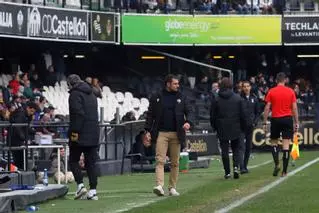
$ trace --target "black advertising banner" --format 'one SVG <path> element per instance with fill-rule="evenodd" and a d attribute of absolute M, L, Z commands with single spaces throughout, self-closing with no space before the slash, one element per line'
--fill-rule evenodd
<path fill-rule="evenodd" d="M 92 12 L 91 15 L 91 41 L 95 42 L 114 43 L 116 42 L 115 34 L 115 14 L 108 13 Z"/>
<path fill-rule="evenodd" d="M 282 31 L 283 43 L 286 44 L 304 44 L 319 43 L 319 16 L 285 16 L 283 17 L 282 26 Z"/>
<path fill-rule="evenodd" d="M 186 148 L 191 152 L 195 152 L 200 156 L 214 155 L 219 154 L 218 144 L 218 140 L 217 139 L 216 134 L 187 134 L 186 137 Z"/>
<path fill-rule="evenodd" d="M 49 8 L 18 4 L 6 3 L 0 3 L 0 35 L 9 37 L 30 38 L 37 39 L 35 38 L 44 39 L 70 41 L 88 41 L 89 35 L 89 28 L 88 13 L 87 11 L 73 10 L 67 10 L 59 8 Z"/>
<path fill-rule="evenodd" d="M 26 36 L 27 34 L 27 8 L 25 7 L 15 5 L 11 4 L 0 4 L 0 34 L 13 35 L 22 36 Z"/>
<path fill-rule="evenodd" d="M 301 149 L 304 148 L 312 148 L 319 147 L 319 133 L 317 125 L 315 122 L 306 122 L 308 123 L 301 124 L 299 130 L 299 132 L 297 133 L 299 141 L 299 146 Z M 255 149 L 263 150 L 267 150 L 271 148 L 270 133 L 268 132 L 266 136 L 264 131 L 261 126 L 259 126 L 253 131 L 253 135 L 252 142 Z"/>
<path fill-rule="evenodd" d="M 28 6 L 28 36 L 31 37 L 47 38 L 61 40 L 88 40 L 88 31 L 89 27 L 88 18 L 88 13 L 84 11 L 69 10 L 57 9 L 46 8 L 33 6 Z"/>

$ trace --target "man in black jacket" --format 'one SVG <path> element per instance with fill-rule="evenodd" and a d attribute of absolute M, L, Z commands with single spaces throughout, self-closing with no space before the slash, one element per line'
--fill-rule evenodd
<path fill-rule="evenodd" d="M 146 120 L 145 129 L 151 136 L 152 143 L 156 144 L 156 187 L 154 187 L 153 192 L 159 196 L 163 196 L 164 192 L 163 188 L 164 184 L 164 166 L 166 159 L 167 150 L 169 149 L 169 155 L 171 163 L 171 169 L 168 188 L 169 190 L 169 195 L 173 196 L 177 196 L 180 194 L 176 191 L 176 187 L 179 170 L 179 157 L 181 148 L 185 146 L 185 140 L 186 132 L 190 129 L 192 122 L 192 108 L 188 103 L 185 96 L 184 96 L 178 91 L 179 87 L 179 81 L 177 76 L 169 75 L 165 79 L 165 88 L 162 92 L 151 97 Z"/>
<path fill-rule="evenodd" d="M 230 173 L 229 150 L 229 141 L 231 142 L 231 146 L 233 154 L 234 179 L 239 179 L 239 173 L 238 169 L 240 161 L 239 149 L 241 133 L 244 131 L 246 123 L 246 115 L 244 107 L 244 103 L 239 95 L 235 94 L 232 90 L 232 81 L 228 78 L 223 78 L 221 82 L 220 89 L 218 96 L 214 99 L 212 101 L 210 116 L 211 124 L 214 131 L 217 130 L 217 135 L 219 139 L 222 153 L 222 159 L 224 167 L 225 173 L 225 179 L 229 179 L 231 177 Z"/>
<path fill-rule="evenodd" d="M 259 118 L 260 113 L 260 109 L 258 99 L 255 95 L 251 93 L 251 86 L 249 81 L 244 81 L 243 84 L 243 88 L 242 97 L 244 101 L 246 111 L 248 112 L 247 126 L 242 138 L 241 145 L 241 166 L 240 164 L 241 174 L 249 173 L 247 167 L 250 156 L 252 143 L 252 136 L 253 130 L 257 123 Z"/>
<path fill-rule="evenodd" d="M 73 173 L 78 186 L 75 196 L 75 199 L 83 198 L 86 195 L 87 200 L 98 200 L 96 192 L 97 180 L 97 176 L 95 168 L 95 164 L 97 159 L 97 149 L 99 141 L 98 111 L 97 106 L 97 99 L 89 85 L 81 80 L 79 76 L 73 74 L 68 77 L 67 82 L 70 90 L 69 103 L 70 124 L 69 131 L 70 161 L 71 172 Z M 83 183 L 83 176 L 78 162 L 82 153 L 84 153 L 85 159 L 85 163 L 89 179 L 90 189 L 88 193 Z"/>
<path fill-rule="evenodd" d="M 10 116 L 10 123 L 27 124 L 29 124 L 32 120 L 32 118 L 34 114 L 38 108 L 36 104 L 32 102 L 28 102 L 25 108 L 19 108 L 14 111 Z M 10 145 L 13 147 L 21 146 L 25 144 L 25 142 L 28 138 L 28 134 L 34 133 L 32 129 L 27 127 L 28 126 L 17 126 L 10 129 L 9 130 L 9 135 L 11 135 L 11 140 L 8 145 Z M 16 151 L 12 151 L 13 159 L 15 164 L 20 170 L 25 168 L 24 167 L 23 150 L 14 150 Z M 10 130 L 12 130 L 11 134 Z M 10 141 L 10 136 L 9 139 Z"/>

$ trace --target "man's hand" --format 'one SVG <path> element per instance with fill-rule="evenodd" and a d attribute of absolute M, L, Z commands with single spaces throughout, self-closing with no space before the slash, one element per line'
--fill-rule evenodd
<path fill-rule="evenodd" d="M 185 131 L 189 131 L 190 127 L 190 124 L 186 122 L 183 126 L 183 128 Z"/>
<path fill-rule="evenodd" d="M 70 138 L 71 142 L 77 142 L 79 138 L 79 137 L 78 133 L 76 133 L 72 132 Z"/>

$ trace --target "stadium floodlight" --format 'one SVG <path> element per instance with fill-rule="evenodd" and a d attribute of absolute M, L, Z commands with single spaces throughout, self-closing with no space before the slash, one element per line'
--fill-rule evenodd
<path fill-rule="evenodd" d="M 146 60 L 161 60 L 165 59 L 165 56 L 141 56 L 141 59 Z"/>
<path fill-rule="evenodd" d="M 319 54 L 308 54 L 310 55 L 306 54 L 308 55 L 297 55 L 298 58 L 319 58 Z"/>

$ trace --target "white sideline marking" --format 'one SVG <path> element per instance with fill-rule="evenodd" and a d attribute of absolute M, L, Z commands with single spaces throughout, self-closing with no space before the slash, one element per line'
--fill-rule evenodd
<path fill-rule="evenodd" d="M 266 165 L 274 161 L 270 160 L 268 161 L 266 161 L 262 163 L 251 166 L 248 166 L 249 169 L 252 169 L 257 168 L 261 166 Z"/>
<path fill-rule="evenodd" d="M 144 202 L 142 202 L 138 204 L 131 206 L 129 206 L 126 208 L 116 210 L 114 213 L 120 213 L 128 211 L 135 208 L 143 207 L 156 202 L 163 200 L 168 198 L 168 196 L 167 196 L 160 198 L 156 197 L 155 199 Z M 262 163 L 255 165 L 249 167 L 250 169 L 257 168 L 264 165 L 268 164 L 272 162 L 272 160 L 268 160 L 270 161 L 266 161 Z"/>
<path fill-rule="evenodd" d="M 97 192 L 102 194 L 115 193 L 149 193 L 147 192 L 142 190 L 136 189 L 125 189 L 123 190 L 98 190 Z M 262 163 L 250 166 L 248 166 L 249 169 L 253 169 L 270 163 L 274 161 L 270 160 Z M 67 194 L 68 196 L 73 195 L 76 193 L 74 192 L 68 192 Z M 212 172 L 221 171 L 225 171 L 222 169 L 220 170 L 211 170 Z M 208 172 L 201 172 L 204 173 L 210 173 Z M 124 196 L 120 196 L 118 197 L 122 197 Z"/>
<path fill-rule="evenodd" d="M 279 179 L 263 187 L 256 192 L 243 198 L 236 201 L 232 203 L 225 207 L 215 211 L 215 213 L 226 213 L 233 209 L 242 205 L 248 201 L 254 198 L 259 195 L 269 191 L 271 189 L 278 185 L 289 178 L 289 177 L 293 176 L 299 172 L 316 163 L 319 161 L 319 157 L 309 162 L 298 168 L 287 174 L 287 176 Z"/>
<path fill-rule="evenodd" d="M 131 207 L 120 209 L 115 211 L 114 213 L 120 213 L 128 211 L 134 208 L 136 208 L 146 206 L 150 204 L 154 203 L 160 200 L 166 199 L 168 197 L 164 197 L 161 199 L 156 199 L 145 202 L 130 206 Z"/>

